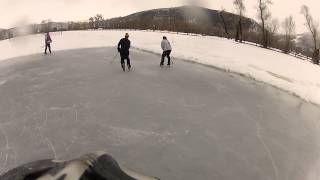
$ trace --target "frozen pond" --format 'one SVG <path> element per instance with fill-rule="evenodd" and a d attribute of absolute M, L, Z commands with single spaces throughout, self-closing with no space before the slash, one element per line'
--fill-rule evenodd
<path fill-rule="evenodd" d="M 134 170 L 163 179 L 240 180 L 302 180 L 313 180 L 319 178 L 319 155 L 320 151 L 319 140 L 319 129 L 320 111 L 319 107 L 306 103 L 300 99 L 269 86 L 239 76 L 226 73 L 210 68 L 174 59 L 174 68 L 159 68 L 160 57 L 156 55 L 137 51 L 132 52 L 133 71 L 123 73 L 118 62 L 110 63 L 115 54 L 115 48 L 93 48 L 75 50 L 59 51 L 47 56 L 40 54 L 17 58 L 1 62 L 0 69 L 0 167 L 1 173 L 24 163 L 44 158 L 71 159 L 86 153 L 101 150 L 111 153 L 121 164 Z"/>

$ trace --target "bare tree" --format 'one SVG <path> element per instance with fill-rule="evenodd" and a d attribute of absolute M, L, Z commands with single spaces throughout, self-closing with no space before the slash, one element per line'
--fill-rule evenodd
<path fill-rule="evenodd" d="M 310 12 L 310 10 L 308 6 L 304 5 L 301 8 L 301 13 L 305 18 L 306 22 L 305 24 L 306 26 L 309 30 L 312 36 L 314 45 L 313 61 L 315 64 L 319 64 L 319 51 L 317 43 L 319 43 L 318 42 L 319 24 L 313 18 Z"/>
<path fill-rule="evenodd" d="M 278 46 L 277 41 L 278 43 L 276 36 L 280 26 L 279 24 L 280 24 L 278 19 L 273 19 L 272 21 L 266 24 L 266 29 L 268 44 L 268 46 L 272 46 L 278 48 Z"/>
<path fill-rule="evenodd" d="M 227 24 L 224 16 L 225 12 L 225 9 L 223 8 L 221 8 L 221 11 L 219 13 L 222 23 L 224 27 L 225 33 L 226 34 L 228 39 L 230 38 Z"/>
<path fill-rule="evenodd" d="M 270 28 L 271 33 L 272 33 L 276 34 L 278 32 L 280 25 L 279 20 L 276 18 L 272 20 L 271 23 L 271 27 L 270 25 L 271 29 Z"/>
<path fill-rule="evenodd" d="M 284 51 L 285 53 L 289 53 L 291 51 L 292 45 L 292 40 L 295 34 L 295 29 L 296 27 L 295 22 L 292 16 L 290 16 L 286 18 L 285 19 L 282 24 L 282 28 L 283 28 L 285 34 L 284 45 Z"/>
<path fill-rule="evenodd" d="M 89 19 L 89 28 L 92 29 L 94 28 L 94 19 L 95 18 L 91 17 Z"/>
<path fill-rule="evenodd" d="M 234 2 L 233 3 L 238 14 L 239 18 L 237 26 L 235 41 L 237 41 L 242 42 L 243 38 L 242 27 L 242 21 L 243 15 L 245 11 L 245 9 L 244 0 L 234 0 Z"/>
<path fill-rule="evenodd" d="M 262 40 L 262 44 L 264 48 L 267 48 L 268 46 L 268 33 L 266 29 L 266 24 L 267 20 L 269 20 L 271 16 L 271 14 L 269 10 L 269 5 L 271 5 L 273 3 L 272 0 L 257 0 L 258 2 L 258 17 L 261 21 L 262 31 L 262 36 L 261 34 Z"/>
<path fill-rule="evenodd" d="M 104 20 L 102 15 L 101 14 L 97 14 L 94 18 L 95 22 L 95 28 L 99 28 L 103 27 Z"/>
<path fill-rule="evenodd" d="M 50 19 L 45 19 L 41 21 L 41 25 L 42 29 L 41 27 L 41 32 L 49 32 L 50 30 L 50 28 L 49 23 L 53 21 Z"/>

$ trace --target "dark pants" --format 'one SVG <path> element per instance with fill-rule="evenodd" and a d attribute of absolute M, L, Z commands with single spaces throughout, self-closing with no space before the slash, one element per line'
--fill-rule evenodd
<path fill-rule="evenodd" d="M 131 66 L 130 59 L 128 54 L 120 54 L 121 58 L 121 65 L 123 69 L 125 65 L 125 60 L 127 60 L 127 65 L 130 70 Z"/>
<path fill-rule="evenodd" d="M 51 50 L 51 44 L 50 43 L 46 43 L 45 48 L 45 54 L 47 54 L 47 49 L 49 49 L 50 55 L 52 53 Z"/>
<path fill-rule="evenodd" d="M 162 57 L 160 65 L 163 66 L 165 57 L 169 58 L 168 59 L 168 64 L 166 65 L 171 65 L 171 57 L 170 59 L 171 50 L 167 50 L 169 51 L 164 51 L 162 55 Z"/>

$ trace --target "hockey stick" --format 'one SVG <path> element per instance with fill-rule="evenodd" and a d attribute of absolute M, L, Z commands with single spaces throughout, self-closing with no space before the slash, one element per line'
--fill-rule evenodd
<path fill-rule="evenodd" d="M 119 53 L 117 51 L 117 53 L 110 62 L 110 64 L 113 64 L 117 57 L 118 57 Z"/>

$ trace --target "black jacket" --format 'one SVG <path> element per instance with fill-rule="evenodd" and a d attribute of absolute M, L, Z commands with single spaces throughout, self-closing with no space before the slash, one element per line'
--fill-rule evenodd
<path fill-rule="evenodd" d="M 123 40 L 122 38 L 118 44 L 118 51 L 123 55 L 129 55 L 129 51 L 131 43 L 129 39 L 125 38 L 123 38 Z"/>

